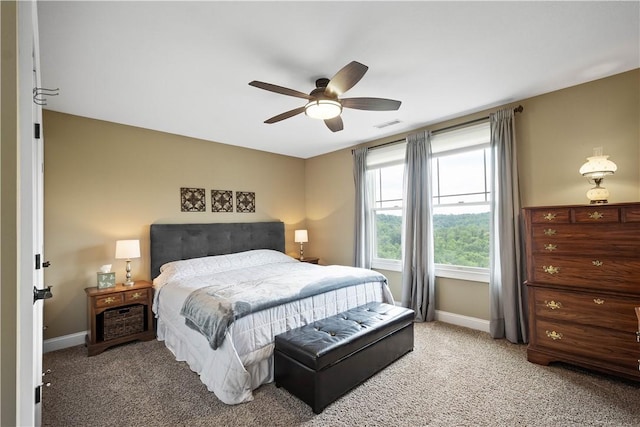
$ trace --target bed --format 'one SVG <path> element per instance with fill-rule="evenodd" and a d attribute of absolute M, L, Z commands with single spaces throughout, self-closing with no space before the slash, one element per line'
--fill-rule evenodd
<path fill-rule="evenodd" d="M 254 223 L 173 224 L 152 224 L 150 228 L 151 272 L 155 288 L 153 309 L 157 320 L 157 336 L 179 361 L 185 361 L 207 387 L 225 404 L 236 404 L 253 400 L 252 391 L 261 385 L 273 381 L 273 356 L 275 335 L 373 301 L 394 303 L 385 278 L 374 271 L 343 266 L 323 266 L 300 262 L 284 254 L 285 247 L 284 226 L 283 222 L 258 222 Z"/>

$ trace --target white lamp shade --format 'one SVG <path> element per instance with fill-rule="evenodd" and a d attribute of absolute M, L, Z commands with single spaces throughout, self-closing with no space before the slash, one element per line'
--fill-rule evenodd
<path fill-rule="evenodd" d="M 299 243 L 303 243 L 308 242 L 308 235 L 307 230 L 295 230 L 294 242 Z"/>
<path fill-rule="evenodd" d="M 333 118 L 338 116 L 342 111 L 342 105 L 338 102 L 333 100 L 325 99 L 317 99 L 309 102 L 305 107 L 305 114 L 312 118 L 320 119 L 324 120 Z"/>
<path fill-rule="evenodd" d="M 140 249 L 139 240 L 118 240 L 116 243 L 116 248 L 115 259 L 131 259 L 140 257 Z"/>
<path fill-rule="evenodd" d="M 609 155 L 602 155 L 596 156 L 588 157 L 586 163 L 579 169 L 579 173 L 586 177 L 591 178 L 601 178 L 607 175 L 613 174 L 617 169 L 617 167 L 615 163 L 608 159 Z"/>

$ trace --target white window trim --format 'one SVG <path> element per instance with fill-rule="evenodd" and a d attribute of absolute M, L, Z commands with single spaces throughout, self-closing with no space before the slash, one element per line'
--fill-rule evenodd
<path fill-rule="evenodd" d="M 439 264 L 435 264 L 435 275 L 438 277 L 448 278 L 471 281 L 476 282 L 489 283 L 489 277 L 490 273 L 488 268 L 470 267 Z"/>
<path fill-rule="evenodd" d="M 439 264 L 435 264 L 435 277 L 448 278 L 489 284 L 489 269 L 483 268 L 458 266 Z M 402 262 L 398 260 L 393 260 L 374 258 L 372 261 L 372 268 L 389 271 L 402 272 Z"/>
<path fill-rule="evenodd" d="M 372 268 L 381 269 L 391 271 L 402 272 L 402 260 L 397 260 L 378 258 L 373 258 L 371 264 Z"/>

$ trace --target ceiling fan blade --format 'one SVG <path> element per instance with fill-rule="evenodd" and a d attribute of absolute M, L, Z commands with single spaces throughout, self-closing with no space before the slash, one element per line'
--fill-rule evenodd
<path fill-rule="evenodd" d="M 340 116 L 337 116 L 331 119 L 324 120 L 324 122 L 329 129 L 333 132 L 335 132 L 343 130 L 343 122 Z"/>
<path fill-rule="evenodd" d="M 268 83 L 257 81 L 251 81 L 249 85 L 269 91 L 281 94 L 286 95 L 297 97 L 309 100 L 312 99 L 308 94 L 291 89 L 275 85 Z"/>
<path fill-rule="evenodd" d="M 364 75 L 369 70 L 367 66 L 355 61 L 352 61 L 340 70 L 332 77 L 327 86 L 326 90 L 338 96 L 339 96 L 353 87 Z"/>
<path fill-rule="evenodd" d="M 305 107 L 301 107 L 282 113 L 264 121 L 264 123 L 271 124 L 275 123 L 294 116 L 301 113 L 305 111 Z"/>
<path fill-rule="evenodd" d="M 401 104 L 401 101 L 379 98 L 347 98 L 339 100 L 344 108 L 348 108 L 364 110 L 385 111 L 398 110 Z"/>

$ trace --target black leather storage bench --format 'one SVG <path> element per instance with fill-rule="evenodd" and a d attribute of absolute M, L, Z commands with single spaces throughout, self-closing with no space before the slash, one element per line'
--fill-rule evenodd
<path fill-rule="evenodd" d="M 280 334 L 275 337 L 274 366 L 274 378 L 277 387 L 283 387 L 312 407 L 314 413 L 319 414 L 327 406 L 338 398 L 414 348 L 413 324 L 414 314 L 413 310 L 383 303 L 373 302 Z"/>

